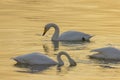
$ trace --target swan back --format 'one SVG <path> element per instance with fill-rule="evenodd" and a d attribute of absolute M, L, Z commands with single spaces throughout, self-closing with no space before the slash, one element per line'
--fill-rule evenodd
<path fill-rule="evenodd" d="M 57 64 L 57 62 L 56 62 L 47 56 L 41 53 L 35 52 L 34 53 L 23 55 L 13 58 L 15 60 L 19 63 L 30 64 L 36 64 L 43 65 L 41 64 L 45 65 L 43 64 L 48 65 L 53 64 Z"/>
<path fill-rule="evenodd" d="M 76 62 L 68 55 L 69 54 L 63 51 L 62 51 L 58 53 L 57 58 L 58 62 L 58 66 L 60 66 L 64 65 L 64 63 L 61 58 L 62 55 L 65 55 L 68 59 L 71 67 L 72 66 L 76 66 Z"/>
<path fill-rule="evenodd" d="M 89 57 L 93 58 L 97 58 L 101 59 L 99 58 L 104 59 L 109 59 L 116 60 L 120 60 L 120 50 L 113 47 L 103 47 L 105 48 L 100 48 L 92 50 L 92 52 L 99 52 L 96 54 L 94 54 Z"/>
<path fill-rule="evenodd" d="M 72 31 L 67 31 L 63 33 L 62 33 L 59 38 L 58 40 L 63 40 L 70 41 L 68 40 L 75 41 L 84 41 L 85 39 L 85 41 L 89 40 L 92 36 L 88 34 L 82 33 L 84 32 Z"/>
<path fill-rule="evenodd" d="M 100 48 L 92 50 L 90 51 L 93 52 L 106 53 L 110 53 L 108 54 L 113 53 L 119 53 L 120 51 L 120 50 L 113 47 L 103 47 L 105 48 Z"/>

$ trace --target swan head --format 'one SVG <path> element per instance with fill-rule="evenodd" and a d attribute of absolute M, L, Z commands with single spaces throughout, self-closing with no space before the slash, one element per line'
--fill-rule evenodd
<path fill-rule="evenodd" d="M 44 29 L 43 36 L 45 35 L 48 30 L 52 27 L 55 27 L 55 29 L 57 25 L 53 23 L 49 23 L 47 24 L 46 24 Z"/>
<path fill-rule="evenodd" d="M 51 26 L 47 24 L 48 25 L 45 25 L 44 31 L 42 35 L 43 37 L 45 35 L 48 30 L 49 30 Z"/>
<path fill-rule="evenodd" d="M 61 55 L 65 55 L 68 59 L 70 64 L 69 66 L 76 66 L 77 65 L 75 61 L 68 55 L 69 54 L 63 51 L 62 51 L 58 53 L 57 58 L 58 62 L 58 66 L 63 66 L 64 64 L 64 63 L 61 58 Z"/>
<path fill-rule="evenodd" d="M 76 66 L 77 65 L 75 61 L 71 58 L 70 61 L 69 59 L 70 65 L 68 66 Z"/>

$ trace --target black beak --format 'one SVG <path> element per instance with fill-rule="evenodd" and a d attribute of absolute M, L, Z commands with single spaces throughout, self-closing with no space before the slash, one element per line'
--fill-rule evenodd
<path fill-rule="evenodd" d="M 46 32 L 45 30 L 44 33 L 42 35 L 43 37 L 46 33 Z"/>

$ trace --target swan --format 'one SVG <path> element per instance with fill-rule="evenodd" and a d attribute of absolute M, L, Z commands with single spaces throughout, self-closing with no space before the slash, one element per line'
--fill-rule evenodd
<path fill-rule="evenodd" d="M 68 59 L 70 64 L 70 66 L 76 66 L 76 63 L 66 52 L 62 51 L 57 54 L 57 58 L 58 62 L 57 62 L 53 60 L 47 56 L 41 53 L 36 52 L 28 54 L 23 55 L 13 58 L 16 62 L 17 61 L 18 64 L 23 64 L 36 65 L 54 65 L 63 66 L 64 64 L 63 60 L 61 59 L 61 55 L 65 55 Z"/>
<path fill-rule="evenodd" d="M 67 31 L 63 33 L 59 36 L 59 32 L 60 32 L 58 25 L 57 25 L 53 23 L 47 23 L 49 24 L 45 25 L 44 32 L 43 33 L 43 37 L 45 35 L 48 30 L 52 27 L 56 30 L 55 31 L 52 37 L 52 40 L 55 41 L 89 41 L 90 38 L 94 36 L 81 32 L 75 31 Z"/>
<path fill-rule="evenodd" d="M 90 55 L 89 56 L 90 58 L 97 59 L 110 60 L 115 60 L 119 61 L 120 59 L 120 50 L 114 47 L 102 47 L 104 48 L 100 48 L 91 50 L 91 52 L 98 52 L 96 54 Z"/>

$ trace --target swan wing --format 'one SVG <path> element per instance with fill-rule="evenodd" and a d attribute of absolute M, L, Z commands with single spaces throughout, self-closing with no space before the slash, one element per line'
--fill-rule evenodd
<path fill-rule="evenodd" d="M 99 59 L 110 60 L 120 60 L 120 54 L 101 54 L 97 53 L 99 54 L 95 54 L 88 56 L 91 58 Z"/>
<path fill-rule="evenodd" d="M 120 50 L 113 47 L 103 47 L 105 48 L 100 48 L 92 50 L 92 52 L 99 52 L 96 54 L 94 54 L 90 56 L 92 58 L 96 58 L 101 59 L 99 58 L 103 59 L 107 59 L 116 60 L 120 60 Z"/>
<path fill-rule="evenodd" d="M 32 64 L 56 64 L 56 62 L 47 56 L 43 54 L 39 53 L 32 53 L 30 54 L 22 55 L 14 58 L 14 60 L 15 60 L 19 63 Z"/>
<path fill-rule="evenodd" d="M 82 40 L 82 38 L 86 38 L 84 39 L 88 40 L 92 37 L 88 34 L 86 34 L 82 32 L 74 31 L 69 31 L 62 33 L 59 38 L 59 40 Z"/>
<path fill-rule="evenodd" d="M 105 48 L 100 48 L 91 50 L 91 52 L 95 52 L 104 53 L 110 53 L 108 54 L 113 53 L 111 54 L 115 53 L 119 53 L 120 51 L 120 50 L 113 47 L 103 47 Z"/>

